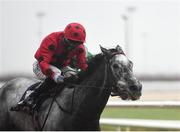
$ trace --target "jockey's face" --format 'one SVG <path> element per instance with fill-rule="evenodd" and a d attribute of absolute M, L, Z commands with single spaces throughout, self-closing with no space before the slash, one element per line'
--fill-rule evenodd
<path fill-rule="evenodd" d="M 64 38 L 65 45 L 66 43 L 68 47 L 74 48 L 83 43 L 79 41 L 75 41 L 68 39 Z"/>

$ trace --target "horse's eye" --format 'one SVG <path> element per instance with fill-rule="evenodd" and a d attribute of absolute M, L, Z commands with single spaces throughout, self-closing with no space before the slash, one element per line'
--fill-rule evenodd
<path fill-rule="evenodd" d="M 131 62 L 129 64 L 129 68 L 132 69 L 133 67 L 133 62 L 132 61 L 128 61 Z"/>
<path fill-rule="evenodd" d="M 119 65 L 118 64 L 114 64 L 113 67 L 114 69 L 118 69 L 119 67 Z"/>
<path fill-rule="evenodd" d="M 128 69 L 126 68 L 123 69 L 124 72 L 128 72 Z"/>

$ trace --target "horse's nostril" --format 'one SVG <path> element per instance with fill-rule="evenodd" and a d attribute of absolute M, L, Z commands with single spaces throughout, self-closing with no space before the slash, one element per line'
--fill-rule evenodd
<path fill-rule="evenodd" d="M 140 92 L 142 89 L 142 84 L 140 83 L 139 88 Z"/>
<path fill-rule="evenodd" d="M 140 84 L 139 89 L 141 92 L 142 88 L 142 84 Z"/>
<path fill-rule="evenodd" d="M 139 87 L 135 85 L 129 87 L 130 91 L 135 91 L 133 92 L 138 91 L 139 91 Z"/>

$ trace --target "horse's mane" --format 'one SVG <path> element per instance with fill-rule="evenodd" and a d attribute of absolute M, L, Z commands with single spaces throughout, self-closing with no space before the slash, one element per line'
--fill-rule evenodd
<path fill-rule="evenodd" d="M 94 56 L 90 59 L 87 61 L 88 69 L 87 67 L 86 71 L 81 71 L 77 74 L 78 76 L 78 82 L 76 83 L 80 83 L 83 79 L 92 74 L 95 69 L 99 66 L 100 66 L 100 65 L 102 62 L 104 57 L 102 53 L 101 53 L 99 54 L 98 54 Z"/>

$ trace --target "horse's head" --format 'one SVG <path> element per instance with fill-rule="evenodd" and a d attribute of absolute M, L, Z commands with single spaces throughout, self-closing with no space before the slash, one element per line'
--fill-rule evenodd
<path fill-rule="evenodd" d="M 105 56 L 105 57 L 108 62 L 110 71 L 111 71 L 113 79 L 111 80 L 115 80 L 113 89 L 117 91 L 118 95 L 124 100 L 129 100 L 127 99 L 135 100 L 139 99 L 141 95 L 142 85 L 136 77 L 134 76 L 133 71 L 133 63 L 128 59 L 119 45 L 116 45 L 118 46 L 114 49 L 106 49 L 102 47 L 101 48 L 102 51 Z"/>

